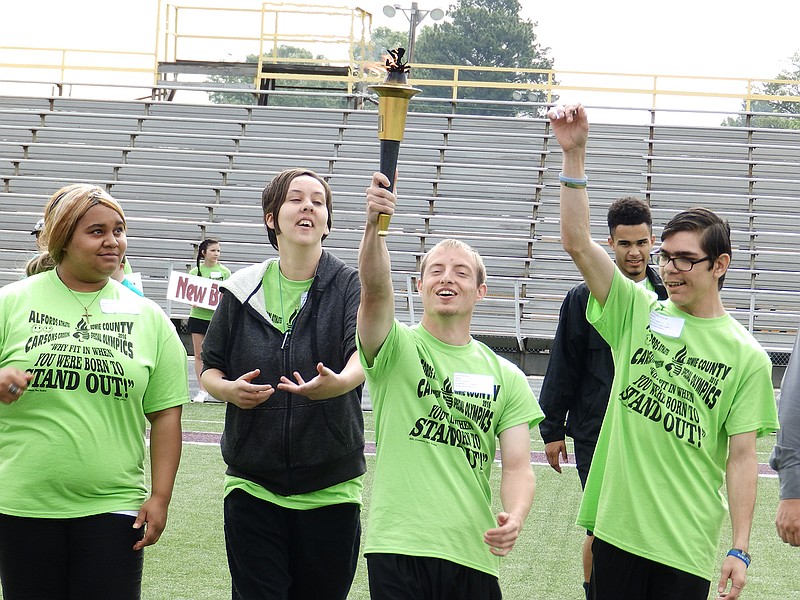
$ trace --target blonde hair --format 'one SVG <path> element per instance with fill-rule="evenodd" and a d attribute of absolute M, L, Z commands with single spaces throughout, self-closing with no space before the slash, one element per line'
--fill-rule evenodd
<path fill-rule="evenodd" d="M 486 280 L 486 269 L 482 258 L 478 252 L 466 243 L 456 239 L 449 238 L 439 242 L 424 255 L 421 262 L 420 271 L 420 278 L 423 279 L 429 257 L 436 251 L 440 249 L 447 250 L 456 250 L 461 251 L 471 256 L 475 264 L 477 280 L 478 285 L 484 284 Z"/>
<path fill-rule="evenodd" d="M 47 271 L 52 270 L 56 265 L 49 253 L 43 252 L 28 261 L 25 268 L 26 277 L 28 277 Z"/>
<path fill-rule="evenodd" d="M 69 243 L 74 233 L 77 224 L 90 208 L 97 205 L 102 205 L 112 209 L 120 216 L 125 226 L 125 217 L 122 207 L 112 196 L 98 186 L 89 184 L 72 184 L 62 188 L 52 195 L 44 209 L 44 226 L 40 240 L 40 245 L 44 250 L 43 254 L 48 254 L 53 266 L 60 264 L 64 253 L 64 249 Z M 47 264 L 45 257 L 37 257 L 43 264 Z"/>

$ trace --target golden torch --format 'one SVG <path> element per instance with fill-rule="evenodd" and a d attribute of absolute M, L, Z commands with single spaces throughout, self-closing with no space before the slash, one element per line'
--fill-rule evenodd
<path fill-rule="evenodd" d="M 407 81 L 409 65 L 401 63 L 405 53 L 404 47 L 389 51 L 391 58 L 386 60 L 387 73 L 384 82 L 377 85 L 369 86 L 379 97 L 378 137 L 380 141 L 380 170 L 389 180 L 388 190 L 393 190 L 400 143 L 403 139 L 409 100 L 422 90 L 410 86 Z M 387 236 L 391 215 L 382 213 L 379 217 L 379 228 L 378 235 Z"/>

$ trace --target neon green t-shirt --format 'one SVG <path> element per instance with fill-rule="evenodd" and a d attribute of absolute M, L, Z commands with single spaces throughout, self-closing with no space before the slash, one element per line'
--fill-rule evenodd
<path fill-rule="evenodd" d="M 201 264 L 199 272 L 196 266 L 189 271 L 189 275 L 197 275 L 217 281 L 222 281 L 230 277 L 231 271 L 220 263 L 218 263 L 211 268 Z M 190 317 L 208 321 L 212 319 L 215 310 L 193 306 L 190 311 Z"/>
<path fill-rule="evenodd" d="M 280 331 L 285 333 L 296 317 L 306 300 L 313 278 L 297 281 L 288 279 L 280 272 L 279 261 L 275 260 L 269 264 L 262 279 L 262 288 L 264 295 L 266 309 L 274 326 Z"/>
<path fill-rule="evenodd" d="M 493 555 L 482 539 L 486 531 L 497 526 L 491 506 L 490 472 L 495 459 L 497 436 L 505 429 L 525 423 L 531 428 L 544 418 L 524 374 L 518 368 L 475 340 L 464 346 L 454 346 L 443 343 L 420 326 L 412 328 L 395 322 L 372 367 L 367 366 L 359 348 L 362 365 L 365 370 L 375 417 L 377 453 L 364 553 L 394 553 L 443 559 L 497 576 L 500 558 Z"/>
<path fill-rule="evenodd" d="M 252 481 L 234 476 L 225 475 L 224 495 L 226 496 L 234 489 L 240 489 L 255 497 L 288 509 L 306 510 L 347 503 L 355 503 L 362 507 L 363 476 L 339 483 L 324 489 L 302 494 L 283 496 L 276 494 Z M 268 266 L 262 279 L 262 286 L 265 302 L 265 306 L 274 326 L 284 334 L 289 326 L 294 320 L 305 301 L 313 279 L 297 281 L 287 279 L 280 272 L 278 260 L 274 260 Z"/>
<path fill-rule="evenodd" d="M 591 296 L 587 308 L 587 317 L 611 346 L 615 365 L 615 376 L 610 399 L 580 508 L 578 525 L 593 531 L 597 537 L 628 552 L 711 580 L 726 504 L 722 491 L 730 435 L 756 431 L 759 436 L 777 430 L 778 424 L 771 378 L 771 360 L 751 335 L 730 315 L 707 319 L 694 317 L 678 309 L 670 300 L 659 301 L 617 271 L 604 308 Z"/>
<path fill-rule="evenodd" d="M 71 293 L 52 270 L 6 286 L 0 290 L 0 367 L 17 367 L 34 375 L 30 385 L 16 403 L 0 405 L 0 513 L 22 517 L 69 518 L 118 511 L 139 509 L 147 494 L 144 469 L 146 414 L 183 404 L 188 400 L 187 355 L 171 322 L 154 302 L 134 294 L 112 279 L 99 293 Z M 88 322 L 83 316 L 87 306 Z"/>

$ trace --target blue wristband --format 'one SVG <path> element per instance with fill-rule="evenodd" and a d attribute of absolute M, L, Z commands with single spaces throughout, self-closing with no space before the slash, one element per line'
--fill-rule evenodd
<path fill-rule="evenodd" d="M 729 556 L 734 556 L 744 562 L 746 566 L 746 568 L 750 566 L 751 561 L 751 557 L 746 551 L 739 549 L 730 549 L 727 554 Z"/>
<path fill-rule="evenodd" d="M 564 186 L 575 189 L 583 189 L 587 187 L 588 183 L 588 178 L 584 176 L 583 178 L 574 178 L 565 176 L 562 171 L 559 175 L 559 180 Z"/>

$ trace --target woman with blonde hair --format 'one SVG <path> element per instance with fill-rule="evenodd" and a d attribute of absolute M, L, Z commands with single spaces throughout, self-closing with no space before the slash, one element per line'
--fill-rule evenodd
<path fill-rule="evenodd" d="M 180 406 L 188 400 L 187 355 L 171 322 L 154 302 L 131 293 L 109 277 L 117 270 L 127 247 L 125 214 L 117 201 L 99 187 L 78 183 L 61 188 L 46 204 L 41 244 L 55 267 L 0 288 L 0 523 L 0 576 L 4 598 L 115 599 L 139 599 L 145 547 L 157 542 L 164 528 L 181 450 Z M 145 479 L 145 426 L 150 421 L 151 489 L 148 497 Z"/>

